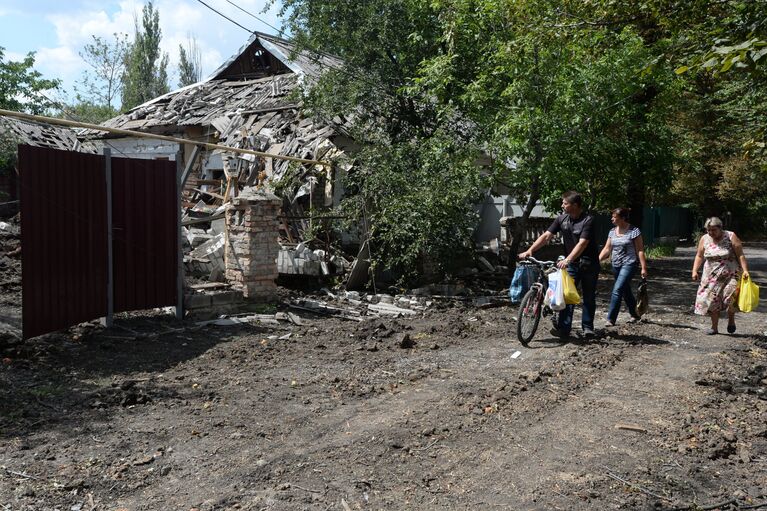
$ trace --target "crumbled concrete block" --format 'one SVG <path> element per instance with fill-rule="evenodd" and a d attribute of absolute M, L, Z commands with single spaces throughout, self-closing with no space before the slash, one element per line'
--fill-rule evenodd
<path fill-rule="evenodd" d="M 243 300 L 243 295 L 241 291 L 236 291 L 227 291 L 216 293 L 211 296 L 213 306 L 236 303 Z"/>
<path fill-rule="evenodd" d="M 212 306 L 212 299 L 210 295 L 199 293 L 191 295 L 184 296 L 184 306 L 186 310 L 192 309 L 203 308 Z"/>

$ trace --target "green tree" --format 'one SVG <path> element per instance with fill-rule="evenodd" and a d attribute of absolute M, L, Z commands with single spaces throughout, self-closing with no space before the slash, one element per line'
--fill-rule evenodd
<path fill-rule="evenodd" d="M 119 111 L 111 105 L 97 104 L 89 101 L 85 101 L 78 96 L 76 101 L 68 105 L 62 106 L 57 116 L 73 120 L 95 124 L 99 124 L 118 115 Z"/>
<path fill-rule="evenodd" d="M 196 83 L 200 81 L 202 77 L 201 58 L 201 54 L 195 38 L 190 36 L 187 42 L 187 48 L 179 44 L 179 75 L 178 86 L 182 87 Z"/>
<path fill-rule="evenodd" d="M 122 111 L 128 110 L 134 107 L 169 91 L 167 72 L 168 55 L 160 52 L 161 31 L 159 27 L 159 11 L 155 10 L 152 1 L 143 6 L 141 26 L 139 26 L 138 18 L 135 22 L 134 41 L 127 56 L 125 73 L 123 74 L 122 105 Z"/>
<path fill-rule="evenodd" d="M 0 46 L 0 108 L 4 109 L 37 114 L 45 114 L 54 102 L 46 95 L 59 89 L 61 80 L 44 79 L 39 72 L 33 69 L 35 59 L 34 52 L 30 52 L 22 61 L 11 61 L 5 59 L 5 49 Z"/>
<path fill-rule="evenodd" d="M 4 47 L 0 47 L 0 109 L 10 110 L 35 114 L 47 114 L 54 103 L 47 94 L 57 91 L 60 85 L 60 81 L 43 78 L 40 72 L 33 69 L 35 60 L 34 53 L 30 53 L 21 61 L 6 60 Z M 3 118 L 0 118 L 0 172 L 7 172 L 11 169 L 16 157 L 16 147 L 18 142 L 9 130 L 2 129 Z"/>
<path fill-rule="evenodd" d="M 640 35 L 649 51 L 654 53 L 660 64 L 672 67 L 678 74 L 675 117 L 667 123 L 676 135 L 674 183 L 665 200 L 696 205 L 702 215 L 721 214 L 728 210 L 740 223 L 739 228 L 762 230 L 767 226 L 762 219 L 767 217 L 765 177 L 767 173 L 765 97 L 767 81 L 767 0 L 689 0 L 685 2 L 670 2 L 663 0 L 643 0 L 631 2 L 613 2 L 609 0 L 591 0 L 587 2 L 564 2 L 560 10 L 568 16 L 567 29 L 579 31 L 597 26 L 608 27 L 614 30 L 630 27 Z"/>
<path fill-rule="evenodd" d="M 409 209 L 424 217 L 424 205 L 443 212 L 458 225 L 466 225 L 458 210 L 435 199 L 440 193 L 452 196 L 469 183 L 482 183 L 477 166 L 468 165 L 480 152 L 491 156 L 491 185 L 507 187 L 524 202 L 528 213 L 538 200 L 555 209 L 560 192 L 571 187 L 585 192 L 590 207 L 600 209 L 629 204 L 639 213 L 644 205 L 690 202 L 715 204 L 733 210 L 738 187 L 747 182 L 758 186 L 764 142 L 764 66 L 753 65 L 763 61 L 767 0 L 688 0 L 684 2 L 661 0 L 407 0 L 358 2 L 350 0 L 286 0 L 283 4 L 287 30 L 306 54 L 328 52 L 343 58 L 343 69 L 329 72 L 307 94 L 305 103 L 326 119 L 354 112 L 348 125 L 361 146 L 362 171 L 352 178 L 349 201 L 367 212 L 382 264 L 395 262 L 407 246 L 441 246 L 454 232 L 438 229 L 414 239 L 412 226 L 420 223 L 403 221 Z M 410 183 L 422 183 L 421 169 L 446 177 L 458 167 L 467 179 L 443 179 L 443 186 L 423 187 L 416 209 L 408 200 Z M 701 65 L 691 73 L 673 73 L 712 49 L 712 44 L 723 45 L 715 73 Z M 462 191 L 470 198 L 477 189 L 470 186 Z M 463 209 L 467 213 L 467 201 L 455 200 Z M 729 40 L 712 43 L 712 36 Z M 749 202 L 761 205 L 757 196 Z"/>
<path fill-rule="evenodd" d="M 442 161 L 443 168 L 454 165 L 476 174 L 480 169 L 462 165 L 482 151 L 492 156 L 495 181 L 506 185 L 527 204 L 526 215 L 540 198 L 552 206 L 561 191 L 572 187 L 586 191 L 591 207 L 602 208 L 626 202 L 646 201 L 654 192 L 669 188 L 672 162 L 672 136 L 665 123 L 670 70 L 651 65 L 656 57 L 630 27 L 617 30 L 586 23 L 577 29 L 560 28 L 574 20 L 561 10 L 562 2 L 542 0 L 491 1 L 465 0 L 401 0 L 394 2 L 345 2 L 292 0 L 286 4 L 289 28 L 303 47 L 328 50 L 341 56 L 346 64 L 341 94 L 321 86 L 310 93 L 311 103 L 324 111 L 355 111 L 356 126 L 365 143 L 382 146 L 429 147 L 436 133 L 455 144 L 454 158 Z M 402 165 L 384 165 L 379 157 L 376 173 L 390 174 Z M 410 159 L 423 167 L 430 153 L 410 155 Z M 432 194 L 444 193 L 444 188 L 435 187 Z M 448 186 L 465 182 L 445 180 Z"/>
<path fill-rule="evenodd" d="M 440 44 L 438 14 L 425 2 L 409 0 L 374 0 L 363 2 L 353 0 L 283 1 L 287 27 L 305 58 L 331 53 L 344 61 L 341 69 L 325 69 L 326 73 L 308 92 L 304 102 L 317 116 L 328 119 L 340 116 L 352 117 L 346 125 L 362 148 L 355 155 L 358 171 L 350 176 L 343 208 L 355 223 L 367 225 L 374 263 L 377 267 L 390 269 L 405 280 L 414 280 L 419 273 L 419 262 L 426 258 L 445 269 L 473 248 L 470 237 L 478 219 L 471 206 L 480 199 L 485 184 L 478 167 L 473 164 L 479 151 L 467 144 L 466 126 L 452 120 L 444 122 L 433 104 L 416 95 L 409 89 L 423 59 L 434 54 Z"/>

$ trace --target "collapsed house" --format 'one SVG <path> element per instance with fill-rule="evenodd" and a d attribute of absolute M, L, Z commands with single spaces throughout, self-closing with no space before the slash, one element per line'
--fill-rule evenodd
<path fill-rule="evenodd" d="M 331 246 L 330 240 L 313 240 L 314 229 L 319 211 L 338 206 L 343 195 L 342 179 L 352 168 L 350 158 L 344 156 L 356 148 L 345 129 L 346 119 L 319 120 L 306 116 L 302 108 L 302 87 L 312 83 L 324 71 L 341 65 L 338 59 L 326 54 L 297 53 L 294 44 L 276 37 L 255 33 L 241 49 L 205 80 L 155 98 L 103 123 L 104 127 L 190 140 L 187 144 L 153 138 L 119 135 L 92 130 L 79 130 L 76 138 L 71 130 L 49 127 L 67 134 L 71 140 L 63 145 L 45 144 L 51 147 L 98 152 L 108 148 L 115 157 L 177 160 L 183 171 L 182 199 L 186 274 L 208 281 L 221 282 L 241 278 L 242 257 L 238 262 L 234 244 L 259 252 L 259 261 L 244 259 L 248 264 L 274 267 L 273 272 L 257 276 L 260 282 L 274 281 L 279 275 L 342 275 L 349 269 L 351 262 Z M 266 222 L 272 236 L 279 232 L 280 245 L 276 253 L 263 250 L 263 243 L 253 231 L 233 243 L 227 243 L 227 235 L 239 232 L 230 221 L 260 223 L 260 213 L 246 205 L 255 190 L 270 191 L 281 190 L 276 206 L 259 199 L 257 210 L 268 216 L 277 213 L 276 225 Z M 501 229 L 498 216 L 508 217 L 506 201 L 501 211 L 495 203 L 482 205 L 479 214 L 483 221 L 474 236 L 482 247 L 503 236 L 509 229 Z M 358 289 L 367 282 L 368 273 L 363 266 L 350 274 Z M 281 159 L 236 151 L 238 149 L 285 156 Z M 242 211 L 234 220 L 227 219 L 225 209 Z M 202 144 L 215 144 L 234 149 L 210 148 Z M 227 261 L 232 258 L 237 267 L 227 269 Z M 352 232 L 350 250 L 357 252 Z"/>
<path fill-rule="evenodd" d="M 337 118 L 326 122 L 306 117 L 302 109 L 301 88 L 312 83 L 324 70 L 339 66 L 341 61 L 329 55 L 297 53 L 293 44 L 281 38 L 255 33 L 239 52 L 218 68 L 209 78 L 151 100 L 102 124 L 108 127 L 183 138 L 191 141 L 182 147 L 173 142 L 92 132 L 82 132 L 91 141 L 111 150 L 114 156 L 140 158 L 180 160 L 183 170 L 184 232 L 187 244 L 187 274 L 216 281 L 226 276 L 224 211 L 244 191 L 281 189 L 277 230 L 280 234 L 281 247 L 276 257 L 278 274 L 330 275 L 344 273 L 348 261 L 328 247 L 312 250 L 303 242 L 318 210 L 338 206 L 343 192 L 341 181 L 352 166 L 344 155 L 354 145 L 343 129 L 346 119 Z M 201 149 L 200 142 L 284 156 L 292 159 L 277 159 L 221 149 Z M 310 162 L 333 162 L 332 166 Z"/>

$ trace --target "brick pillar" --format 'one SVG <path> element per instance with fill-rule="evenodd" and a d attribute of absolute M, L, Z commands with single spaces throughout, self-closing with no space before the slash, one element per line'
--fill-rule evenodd
<path fill-rule="evenodd" d="M 270 301 L 276 297 L 276 280 L 278 276 L 277 257 L 279 249 L 278 240 L 278 217 L 282 203 L 274 194 L 253 191 L 246 188 L 240 196 L 233 199 L 226 211 L 226 245 L 225 249 L 226 279 L 236 289 L 241 290 L 245 299 Z"/>

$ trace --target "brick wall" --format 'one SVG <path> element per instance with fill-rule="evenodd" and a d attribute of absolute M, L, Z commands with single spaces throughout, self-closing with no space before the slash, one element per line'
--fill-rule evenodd
<path fill-rule="evenodd" d="M 226 279 L 236 289 L 241 290 L 244 297 L 251 300 L 270 300 L 276 297 L 276 280 L 278 275 L 277 256 L 279 250 L 278 237 L 278 217 L 282 201 L 272 194 L 251 190 L 246 188 L 241 195 L 233 200 L 226 212 L 226 243 L 225 247 Z"/>

